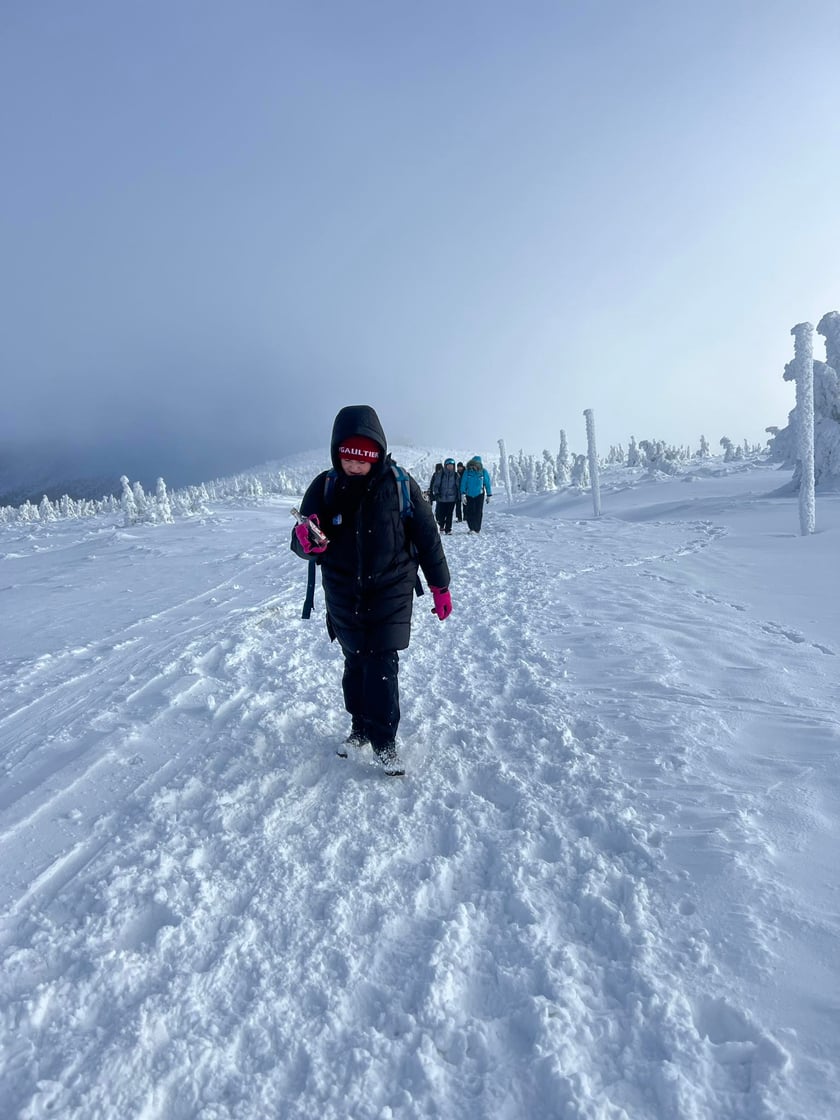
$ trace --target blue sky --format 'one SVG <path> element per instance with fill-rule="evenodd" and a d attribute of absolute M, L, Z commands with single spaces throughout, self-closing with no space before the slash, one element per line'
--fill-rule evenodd
<path fill-rule="evenodd" d="M 72 441 L 126 456 L 136 447 L 200 472 L 211 459 L 223 468 L 326 443 L 334 413 L 345 403 L 373 403 L 392 440 L 484 445 L 504 436 L 510 448 L 556 448 L 563 427 L 574 450 L 585 445 L 584 407 L 594 408 L 600 449 L 635 438 L 763 440 L 766 425 L 784 425 L 794 395 L 781 370 L 793 354 L 792 325 L 840 307 L 837 195 L 840 87 L 836 57 L 840 11 L 835 3 L 325 3 L 75 2 L 0 6 L 0 194 L 2 441 Z"/>

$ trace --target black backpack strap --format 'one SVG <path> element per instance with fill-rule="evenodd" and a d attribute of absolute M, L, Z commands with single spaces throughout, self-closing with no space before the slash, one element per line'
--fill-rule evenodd
<path fill-rule="evenodd" d="M 399 465 L 392 463 L 391 466 L 397 487 L 400 517 L 405 525 L 407 538 L 409 531 L 405 520 L 412 517 L 414 510 L 410 495 L 409 476 Z M 417 597 L 422 596 L 425 592 L 418 572 L 416 577 L 414 590 Z"/>
<path fill-rule="evenodd" d="M 306 594 L 301 617 L 303 619 L 309 619 L 314 605 L 314 598 L 316 571 L 316 562 L 314 557 L 310 557 L 308 563 L 307 585 Z"/>
<path fill-rule="evenodd" d="M 337 470 L 333 467 L 326 472 L 324 483 L 324 500 L 325 506 L 329 504 L 338 474 Z"/>
<path fill-rule="evenodd" d="M 314 597 L 316 577 L 316 561 L 314 557 L 310 557 L 308 562 L 307 583 L 306 594 L 301 616 L 302 619 L 309 619 L 314 605 Z M 334 467 L 325 473 L 324 488 L 324 502 L 328 505 L 338 473 Z"/>

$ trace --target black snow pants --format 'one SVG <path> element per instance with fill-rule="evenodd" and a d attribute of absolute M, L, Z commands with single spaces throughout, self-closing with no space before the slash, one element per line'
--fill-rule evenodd
<path fill-rule="evenodd" d="M 390 650 L 368 653 L 344 650 L 344 669 L 342 682 L 345 706 L 351 717 L 353 730 L 364 732 L 370 740 L 373 750 L 378 752 L 394 743 L 400 719 L 398 677 L 399 659 L 397 650 Z"/>
<path fill-rule="evenodd" d="M 446 502 L 438 500 L 436 507 L 436 517 L 439 529 L 445 533 L 451 533 L 453 513 L 455 508 L 455 501 Z"/>
<path fill-rule="evenodd" d="M 484 492 L 479 495 L 474 497 L 466 496 L 465 501 L 465 515 L 468 527 L 472 531 L 478 533 L 481 529 L 485 499 Z"/>

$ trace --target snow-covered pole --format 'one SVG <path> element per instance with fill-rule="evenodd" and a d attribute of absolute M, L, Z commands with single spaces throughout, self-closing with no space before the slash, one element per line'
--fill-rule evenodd
<path fill-rule="evenodd" d="M 512 490 L 509 471 L 509 466 L 504 439 L 499 439 L 498 442 L 501 460 L 501 472 L 503 483 L 506 493 L 508 505 L 512 502 Z"/>
<path fill-rule="evenodd" d="M 584 414 L 586 422 L 589 467 L 594 513 L 595 518 L 600 517 L 601 513 L 598 465 L 594 426 L 594 415 L 592 409 L 585 409 Z"/>
<path fill-rule="evenodd" d="M 799 507 L 800 535 L 809 535 L 815 532 L 815 459 L 814 434 L 813 326 L 805 321 L 792 328 L 791 333 L 794 337 L 794 358 L 796 393 L 797 441 L 800 468 Z"/>

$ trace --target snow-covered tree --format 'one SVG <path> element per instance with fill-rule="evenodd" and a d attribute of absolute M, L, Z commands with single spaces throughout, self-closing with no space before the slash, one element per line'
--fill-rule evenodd
<path fill-rule="evenodd" d="M 817 326 L 817 332 L 825 338 L 826 361 L 813 360 L 814 460 L 815 485 L 823 489 L 840 489 L 840 313 L 833 311 L 824 315 Z M 787 427 L 780 430 L 767 429 L 770 435 L 769 452 L 771 459 L 794 471 L 791 489 L 795 492 L 799 487 L 798 453 L 796 407 L 789 414 Z M 784 380 L 795 381 L 796 371 L 795 362 L 785 365 Z"/>
<path fill-rule="evenodd" d="M 663 441 L 654 441 L 644 440 L 639 442 L 638 448 L 642 458 L 642 464 L 647 471 L 668 474 L 676 474 L 677 467 L 676 463 L 677 453 L 676 449 L 667 447 Z"/>
<path fill-rule="evenodd" d="M 570 481 L 571 485 L 586 488 L 589 484 L 589 474 L 587 456 L 583 454 L 576 454 L 572 465 Z"/>
<path fill-rule="evenodd" d="M 157 479 L 156 488 L 157 518 L 164 523 L 172 523 L 174 519 L 165 482 L 162 477 Z"/>
<path fill-rule="evenodd" d="M 69 519 L 81 516 L 81 503 L 77 503 L 73 498 L 66 494 L 60 498 L 58 505 L 59 516 L 64 519 Z"/>
<path fill-rule="evenodd" d="M 514 456 L 508 454 L 508 473 L 512 492 L 515 493 L 522 490 L 521 477 L 518 466 L 518 462 Z"/>
<path fill-rule="evenodd" d="M 187 516 L 199 514 L 205 514 L 209 512 L 208 505 L 209 497 L 206 485 L 202 484 L 198 486 L 191 486 L 175 492 L 171 496 L 172 507 L 180 513 Z"/>
<path fill-rule="evenodd" d="M 132 491 L 137 511 L 137 520 L 145 522 L 154 521 L 156 518 L 156 512 L 154 504 L 148 499 L 140 482 L 136 480 L 132 487 Z"/>
<path fill-rule="evenodd" d="M 556 463 L 555 458 L 548 449 L 543 449 L 543 460 L 542 464 L 544 472 L 545 490 L 553 490 L 556 488 L 556 477 L 555 473 Z"/>
<path fill-rule="evenodd" d="M 121 502 L 121 506 L 124 516 L 124 525 L 127 527 L 134 524 L 138 521 L 138 511 L 134 495 L 128 477 L 124 475 L 119 479 L 122 487 Z"/>
<path fill-rule="evenodd" d="M 556 458 L 555 473 L 556 486 L 563 486 L 569 483 L 571 475 L 571 467 L 566 434 L 565 430 L 561 429 L 560 436 L 559 450 Z"/>

